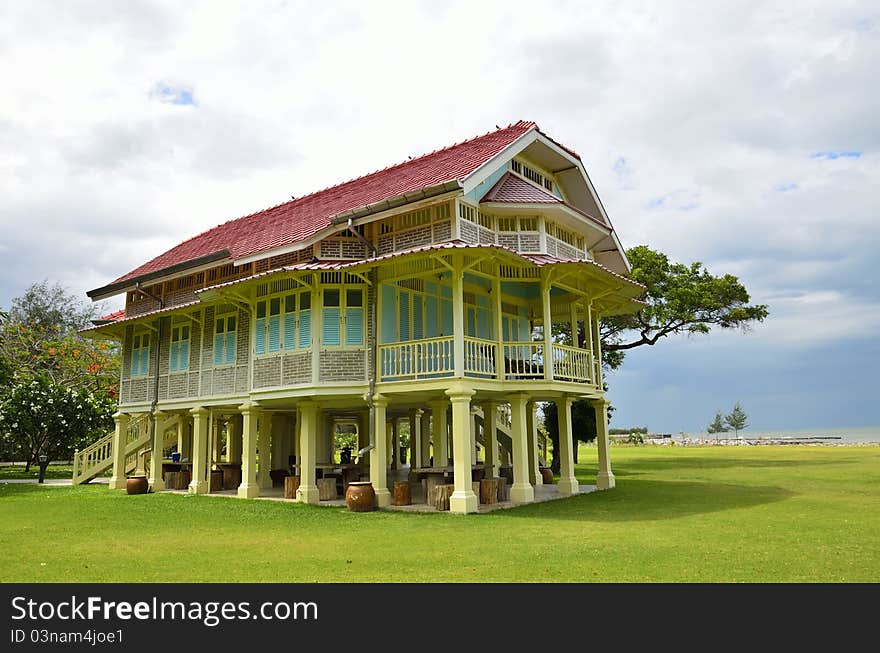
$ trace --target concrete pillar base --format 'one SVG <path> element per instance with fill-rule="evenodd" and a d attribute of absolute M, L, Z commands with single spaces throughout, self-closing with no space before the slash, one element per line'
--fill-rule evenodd
<path fill-rule="evenodd" d="M 208 494 L 208 485 L 206 481 L 197 481 L 193 480 L 189 485 L 188 490 L 190 494 Z"/>
<path fill-rule="evenodd" d="M 534 490 L 532 486 L 527 484 L 515 484 L 511 486 L 510 493 L 510 501 L 516 503 L 527 503 L 534 502 Z"/>
<path fill-rule="evenodd" d="M 472 492 L 463 492 L 455 491 L 450 497 L 450 512 L 455 513 L 464 514 L 477 512 L 479 503 L 476 495 Z"/>
<path fill-rule="evenodd" d="M 237 496 L 240 498 L 254 498 L 260 496 L 260 489 L 257 484 L 249 483 L 241 483 L 237 490 Z"/>
<path fill-rule="evenodd" d="M 560 479 L 560 481 L 556 484 L 558 489 L 558 494 L 562 496 L 571 496 L 579 493 L 579 485 L 577 481 L 572 479 L 573 480 Z"/>
<path fill-rule="evenodd" d="M 108 483 L 109 489 L 126 489 L 127 485 L 127 479 L 125 478 L 110 477 Z"/>
<path fill-rule="evenodd" d="M 155 479 L 150 482 L 150 486 L 149 491 L 153 493 L 157 493 L 165 490 L 165 484 L 163 479 Z"/>
<path fill-rule="evenodd" d="M 604 490 L 608 489 L 612 489 L 616 486 L 615 478 L 612 472 L 600 472 L 597 476 L 597 488 Z"/>
<path fill-rule="evenodd" d="M 390 491 L 386 488 L 382 488 L 380 489 L 374 489 L 376 497 L 377 506 L 381 508 L 382 507 L 390 506 L 392 497 Z"/>
<path fill-rule="evenodd" d="M 297 490 L 297 501 L 301 503 L 314 504 L 318 504 L 320 500 L 317 486 L 301 486 Z"/>

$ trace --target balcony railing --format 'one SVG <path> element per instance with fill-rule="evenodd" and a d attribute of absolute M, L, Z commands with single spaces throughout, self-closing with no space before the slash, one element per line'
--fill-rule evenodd
<path fill-rule="evenodd" d="M 544 342 L 527 341 L 498 343 L 494 341 L 465 336 L 463 370 L 466 377 L 503 378 L 509 380 L 536 380 L 545 378 Z M 383 382 L 435 378 L 452 376 L 455 372 L 454 340 L 451 336 L 379 345 L 380 377 Z M 552 349 L 552 375 L 555 380 L 591 384 L 595 383 L 598 362 L 588 350 L 553 344 Z M 503 369 L 499 369 L 499 360 L 503 360 Z M 498 355 L 499 349 L 503 356 Z"/>
<path fill-rule="evenodd" d="M 443 337 L 389 344 L 379 345 L 380 371 L 381 381 L 389 381 L 410 379 L 434 378 L 453 375 L 454 371 L 453 337 Z"/>
<path fill-rule="evenodd" d="M 552 348 L 553 352 L 553 365 L 554 379 L 584 383 L 592 383 L 593 373 L 593 367 L 592 356 L 590 351 L 568 346 L 554 344 Z"/>

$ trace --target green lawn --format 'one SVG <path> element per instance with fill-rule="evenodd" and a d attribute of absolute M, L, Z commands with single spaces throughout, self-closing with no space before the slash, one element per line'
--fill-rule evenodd
<path fill-rule="evenodd" d="M 484 515 L 362 513 L 277 502 L 161 494 L 133 496 L 101 486 L 67 487 L 0 484 L 0 581 L 333 581 L 404 581 L 825 582 L 880 582 L 880 447 L 760 447 L 612 447 L 612 458 L 618 489 Z M 584 483 L 594 479 L 596 449 L 582 447 L 579 475 Z"/>
<path fill-rule="evenodd" d="M 37 479 L 39 476 L 39 465 L 32 465 L 29 471 L 25 473 L 25 466 L 23 462 L 19 464 L 5 465 L 0 465 L 0 483 L 4 480 L 19 479 Z M 72 476 L 72 465 L 64 464 L 54 464 L 50 463 L 47 467 L 44 478 L 53 480 L 58 479 L 70 479 Z"/>

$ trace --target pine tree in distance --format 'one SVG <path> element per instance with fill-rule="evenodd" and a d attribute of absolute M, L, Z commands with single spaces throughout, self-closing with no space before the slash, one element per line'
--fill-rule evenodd
<path fill-rule="evenodd" d="M 717 411 L 713 422 L 707 426 L 707 433 L 716 435 L 716 442 L 718 439 L 718 434 L 727 432 L 729 430 L 725 424 L 721 411 Z"/>
<path fill-rule="evenodd" d="M 732 412 L 725 416 L 725 421 L 728 427 L 734 429 L 737 437 L 739 431 L 745 429 L 748 425 L 747 421 L 748 417 L 746 412 L 742 408 L 739 402 L 737 402 Z"/>

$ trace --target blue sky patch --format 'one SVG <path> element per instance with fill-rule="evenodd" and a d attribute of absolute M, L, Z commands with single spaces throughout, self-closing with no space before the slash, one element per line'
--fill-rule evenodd
<path fill-rule="evenodd" d="M 159 99 L 159 101 L 167 104 L 178 105 L 195 105 L 193 97 L 193 92 L 191 88 L 175 87 L 161 83 L 156 86 L 151 95 Z"/>
<path fill-rule="evenodd" d="M 783 183 L 777 185 L 774 190 L 777 192 L 786 192 L 798 189 L 798 183 Z"/>
<path fill-rule="evenodd" d="M 834 160 L 840 158 L 857 158 L 861 157 L 862 153 L 861 151 L 819 151 L 810 155 L 810 158 L 817 159 Z"/>

